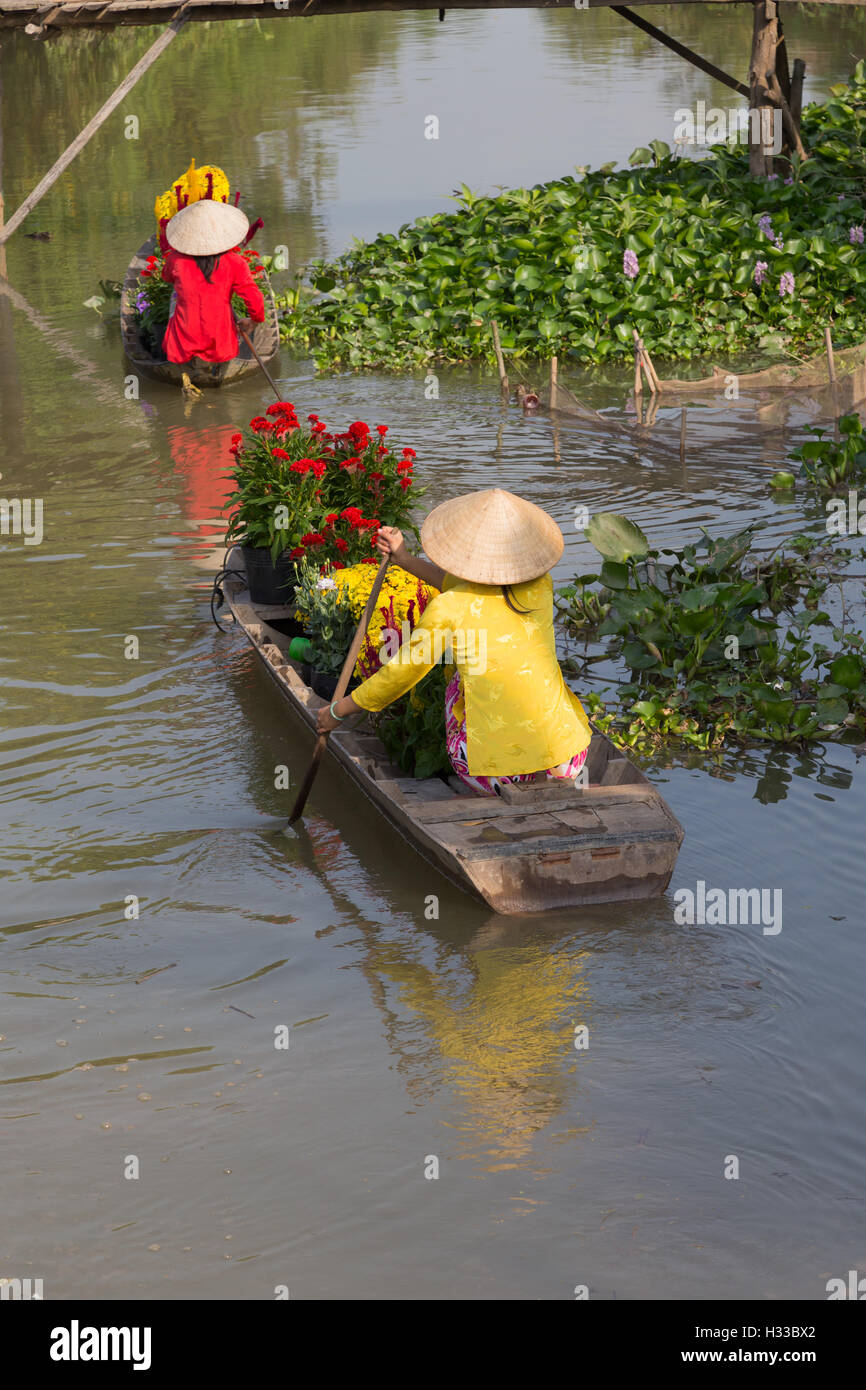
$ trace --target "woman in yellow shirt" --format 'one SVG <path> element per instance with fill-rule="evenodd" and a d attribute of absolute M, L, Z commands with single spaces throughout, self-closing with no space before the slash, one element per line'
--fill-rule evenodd
<path fill-rule="evenodd" d="M 553 585 L 548 572 L 560 557 L 565 543 L 558 526 L 542 508 L 497 488 L 453 499 L 434 509 L 420 528 L 428 561 L 410 555 L 399 530 L 382 527 L 376 543 L 380 553 L 441 591 L 428 605 L 410 638 L 385 665 L 351 694 L 318 711 L 318 732 L 330 731 L 353 712 L 381 710 L 412 688 L 441 659 L 457 667 L 447 689 L 445 716 L 449 756 L 459 778 L 477 792 L 496 792 L 503 783 L 531 780 L 539 771 L 551 778 L 575 778 L 585 760 L 592 734 L 582 704 L 564 683 L 556 654 L 553 624 Z"/>

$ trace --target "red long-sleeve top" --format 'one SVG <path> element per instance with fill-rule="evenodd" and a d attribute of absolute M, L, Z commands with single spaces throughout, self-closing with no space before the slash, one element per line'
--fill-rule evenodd
<path fill-rule="evenodd" d="M 168 362 L 184 363 L 194 356 L 209 362 L 226 362 L 237 355 L 239 346 L 231 309 L 231 297 L 236 293 L 242 298 L 250 316 L 258 324 L 265 319 L 264 296 L 254 280 L 246 260 L 234 250 L 220 254 L 219 261 L 208 282 L 193 257 L 168 249 L 162 271 L 162 279 L 174 286 L 177 298 L 175 309 L 169 321 L 163 341 L 163 351 Z"/>

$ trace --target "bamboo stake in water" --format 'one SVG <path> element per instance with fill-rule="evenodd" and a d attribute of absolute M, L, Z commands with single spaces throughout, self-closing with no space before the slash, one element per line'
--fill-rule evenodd
<path fill-rule="evenodd" d="M 491 324 L 494 350 L 496 356 L 500 379 L 500 389 L 503 401 L 507 401 L 510 396 L 510 389 L 501 346 L 497 321 L 493 320 Z"/>
<path fill-rule="evenodd" d="M 557 407 L 558 364 L 558 356 L 553 356 L 550 361 L 550 409 L 554 411 Z"/>
<path fill-rule="evenodd" d="M 389 553 L 384 557 L 379 567 L 366 605 L 338 680 L 332 703 L 338 702 L 345 694 L 371 619 L 391 557 Z M 290 827 L 300 818 L 317 773 L 319 764 L 329 735 L 325 733 L 318 736 L 310 766 L 295 802 L 288 823 Z"/>
<path fill-rule="evenodd" d="M 831 329 L 828 324 L 825 328 L 825 341 L 828 365 L 828 370 L 831 389 L 831 397 L 834 420 L 834 439 L 838 442 L 841 436 L 838 423 L 839 409 L 837 390 L 837 380 L 832 339 Z"/>

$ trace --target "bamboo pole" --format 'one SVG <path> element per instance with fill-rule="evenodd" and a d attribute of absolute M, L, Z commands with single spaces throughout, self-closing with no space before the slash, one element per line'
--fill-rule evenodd
<path fill-rule="evenodd" d="M 830 325 L 825 325 L 825 342 L 831 395 L 831 399 L 834 421 L 834 439 L 838 442 L 841 437 L 839 426 L 839 406 L 837 386 L 837 379 L 831 330 Z"/>
<path fill-rule="evenodd" d="M 806 65 L 803 59 L 795 59 L 793 65 L 793 72 L 791 80 L 791 87 L 790 104 L 791 114 L 798 132 L 801 124 L 803 89 Z"/>
<path fill-rule="evenodd" d="M 649 361 L 649 356 L 637 331 L 633 327 L 633 338 L 638 365 L 638 374 L 641 367 L 646 377 L 648 386 L 651 394 L 658 394 L 657 378 Z"/>
<path fill-rule="evenodd" d="M 17 209 L 11 218 L 0 231 L 0 245 L 4 244 L 72 162 L 97 131 L 174 39 L 187 20 L 179 11 L 177 16 L 156 40 L 76 138 L 67 148 L 32 192 Z"/>
<path fill-rule="evenodd" d="M 558 359 L 555 354 L 550 361 L 550 409 L 554 411 L 557 407 L 556 404 L 558 377 Z"/>
<path fill-rule="evenodd" d="M 641 342 L 642 355 L 644 359 L 644 363 L 651 379 L 653 390 L 656 394 L 661 394 L 662 390 L 662 386 L 649 353 Z"/>
<path fill-rule="evenodd" d="M 509 380 L 506 371 L 500 340 L 497 321 L 491 320 L 491 327 L 494 347 L 500 378 L 500 390 L 503 401 L 508 401 L 510 394 Z"/>
<path fill-rule="evenodd" d="M 829 377 L 831 384 L 835 386 L 837 380 L 832 339 L 831 329 L 828 324 L 825 328 L 825 341 L 828 364 Z"/>

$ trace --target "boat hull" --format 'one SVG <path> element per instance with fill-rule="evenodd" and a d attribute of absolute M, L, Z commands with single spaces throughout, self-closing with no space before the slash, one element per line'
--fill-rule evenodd
<path fill-rule="evenodd" d="M 465 788 L 460 791 L 438 778 L 416 780 L 405 776 L 390 761 L 383 746 L 367 722 L 365 727 L 331 733 L 328 752 L 392 825 L 426 858 L 450 879 L 504 916 L 659 897 L 668 886 L 683 836 L 682 827 L 649 780 L 602 735 L 595 732 L 588 757 L 589 786 L 582 788 L 547 782 L 506 787 L 500 797 L 475 796 Z M 322 700 L 303 682 L 298 665 L 287 657 L 289 638 L 271 624 L 288 619 L 293 610 L 252 604 L 239 551 L 234 550 L 229 563 L 233 570 L 224 583 L 224 592 L 234 617 L 270 676 L 302 723 L 312 732 Z"/>

